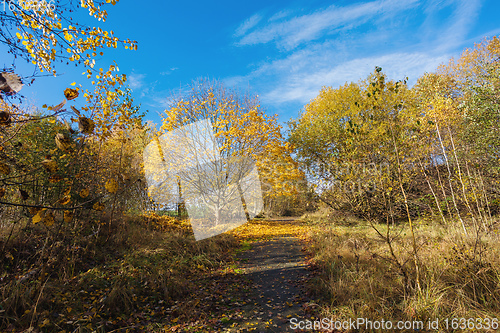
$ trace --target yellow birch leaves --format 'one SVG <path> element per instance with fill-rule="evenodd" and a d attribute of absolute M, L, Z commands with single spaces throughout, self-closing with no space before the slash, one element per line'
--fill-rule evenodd
<path fill-rule="evenodd" d="M 33 216 L 32 221 L 33 224 L 38 224 L 36 223 L 42 222 L 48 227 L 52 226 L 55 222 L 55 217 L 53 213 L 54 212 L 49 211 L 48 212 L 46 208 L 44 208 L 40 210 Z"/>

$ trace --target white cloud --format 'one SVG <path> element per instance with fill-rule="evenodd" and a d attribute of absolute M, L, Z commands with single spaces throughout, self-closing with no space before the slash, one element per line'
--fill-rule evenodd
<path fill-rule="evenodd" d="M 425 9 L 426 18 L 422 26 L 422 31 L 426 38 L 435 41 L 437 50 L 445 51 L 454 48 L 462 46 L 467 38 L 468 33 L 471 29 L 476 21 L 481 7 L 481 0 L 450 0 L 442 1 L 431 0 Z M 452 14 L 446 17 L 442 15 L 442 10 L 451 10 Z"/>
<path fill-rule="evenodd" d="M 261 96 L 263 102 L 271 104 L 280 104 L 290 102 L 308 103 L 312 98 L 316 97 L 320 89 L 324 86 L 330 86 L 337 87 L 349 82 L 356 82 L 367 77 L 369 73 L 373 72 L 375 66 L 380 66 L 387 75 L 392 79 L 398 80 L 408 77 L 412 83 L 425 72 L 433 71 L 440 64 L 448 59 L 448 55 L 434 56 L 423 53 L 393 53 L 380 56 L 361 58 L 348 61 L 332 67 L 327 67 L 314 71 L 304 70 L 294 75 L 281 78 L 275 88 L 270 90 Z"/>
<path fill-rule="evenodd" d="M 127 78 L 128 83 L 131 89 L 135 90 L 136 89 L 142 88 L 144 85 L 145 74 L 141 74 L 131 73 Z"/>
<path fill-rule="evenodd" d="M 254 14 L 243 22 L 236 30 L 234 34 L 235 38 L 243 35 L 248 31 L 254 27 L 261 21 L 262 17 L 260 14 Z"/>
<path fill-rule="evenodd" d="M 268 20 L 270 22 L 279 20 L 288 16 L 293 12 L 289 10 L 282 10 L 272 15 Z"/>
<path fill-rule="evenodd" d="M 466 38 L 477 18 L 481 4 L 481 0 L 378 0 L 340 7 L 332 6 L 325 9 L 304 15 L 292 17 L 285 9 L 279 12 L 264 25 L 257 25 L 256 29 L 243 35 L 239 40 L 240 45 L 256 45 L 273 42 L 282 47 L 279 57 L 258 63 L 256 68 L 247 74 L 229 77 L 223 81 L 229 86 L 249 87 L 259 93 L 263 103 L 277 110 L 285 110 L 291 106 L 299 108 L 316 96 L 323 86 L 339 87 L 347 82 L 358 81 L 365 78 L 374 70 L 375 66 L 380 66 L 390 79 L 398 80 L 408 77 L 411 85 L 424 73 L 434 71 L 438 65 L 446 62 L 471 41 Z M 345 30 L 358 26 L 364 23 L 369 23 L 369 28 L 363 27 L 362 32 Z M 286 119 L 291 115 L 287 112 Z"/>
<path fill-rule="evenodd" d="M 175 71 L 179 69 L 176 67 L 172 67 L 167 70 L 162 72 L 160 72 L 160 76 L 161 75 L 163 76 L 172 74 Z"/>
<path fill-rule="evenodd" d="M 375 17 L 388 17 L 400 12 L 414 7 L 418 5 L 418 0 L 378 0 L 370 2 L 352 5 L 344 7 L 338 7 L 333 5 L 323 10 L 308 14 L 292 18 L 286 21 L 277 23 L 271 23 L 245 35 L 240 33 L 242 37 L 237 44 L 241 45 L 251 45 L 267 43 L 274 41 L 281 47 L 290 50 L 305 42 L 318 39 L 327 33 L 335 29 L 350 28 L 360 25 Z"/>

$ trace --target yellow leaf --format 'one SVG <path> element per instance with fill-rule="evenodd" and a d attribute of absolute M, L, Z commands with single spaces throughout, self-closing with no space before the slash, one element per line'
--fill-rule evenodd
<path fill-rule="evenodd" d="M 37 214 L 33 216 L 32 220 L 33 224 L 36 224 L 40 222 L 41 220 L 42 222 L 42 218 L 41 213 L 43 212 L 41 212 L 37 213 Z"/>
<path fill-rule="evenodd" d="M 97 210 L 98 211 L 102 211 L 104 209 L 104 205 L 99 202 L 97 202 L 93 205 L 93 209 Z"/>
<path fill-rule="evenodd" d="M 80 196 L 80 197 L 84 198 L 88 197 L 90 192 L 88 188 L 84 189 L 82 189 L 79 194 Z"/>
<path fill-rule="evenodd" d="M 0 173 L 4 174 L 5 175 L 6 175 L 10 174 L 11 170 L 10 168 L 7 164 L 0 162 Z"/>
<path fill-rule="evenodd" d="M 60 204 L 62 205 L 66 205 L 70 203 L 71 201 L 71 196 L 69 195 L 62 197 L 59 201 Z"/>
<path fill-rule="evenodd" d="M 72 100 L 78 97 L 79 96 L 79 92 L 76 89 L 66 88 L 64 92 L 64 94 L 67 100 Z"/>
<path fill-rule="evenodd" d="M 52 212 L 48 212 L 50 213 L 46 213 L 43 219 L 43 223 L 47 226 L 49 227 L 53 225 L 55 221 L 54 216 Z"/>
<path fill-rule="evenodd" d="M 110 193 L 115 193 L 117 191 L 118 187 L 118 185 L 115 179 L 110 179 L 106 182 L 105 186 L 106 190 Z"/>
<path fill-rule="evenodd" d="M 38 210 L 37 214 L 33 216 L 32 220 L 33 224 L 39 223 L 39 222 L 43 220 L 44 216 L 45 216 L 46 208 L 45 208 Z"/>
<path fill-rule="evenodd" d="M 72 212 L 74 211 L 64 211 L 63 216 L 64 222 L 68 222 L 67 223 L 72 221 L 74 213 Z M 70 312 L 69 310 L 68 312 Z"/>
<path fill-rule="evenodd" d="M 19 39 L 23 39 L 22 35 L 20 33 L 16 33 L 16 37 Z"/>

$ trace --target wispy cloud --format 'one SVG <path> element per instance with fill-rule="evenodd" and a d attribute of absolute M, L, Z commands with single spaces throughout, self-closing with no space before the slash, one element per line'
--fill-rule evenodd
<path fill-rule="evenodd" d="M 175 71 L 179 69 L 176 67 L 172 67 L 167 70 L 160 72 L 160 76 L 161 75 L 163 76 L 172 74 Z"/>
<path fill-rule="evenodd" d="M 467 38 L 467 34 L 471 29 L 476 21 L 481 7 L 481 0 L 433 0 L 428 2 L 425 11 L 426 18 L 422 26 L 422 32 L 427 38 L 435 41 L 437 50 L 447 50 L 461 46 Z M 443 17 L 442 10 L 450 10 L 452 14 L 447 17 Z"/>
<path fill-rule="evenodd" d="M 291 15 L 292 11 L 290 10 L 282 10 L 272 15 L 268 20 L 270 22 L 279 20 L 284 18 L 290 15 Z"/>
<path fill-rule="evenodd" d="M 379 65 L 391 79 L 409 78 L 411 84 L 424 73 L 434 71 L 440 63 L 444 63 L 459 50 L 466 46 L 468 35 L 477 19 L 481 4 L 480 0 L 379 0 L 353 4 L 342 7 L 334 6 L 297 16 L 291 16 L 290 10 L 284 9 L 271 16 L 272 20 L 261 20 L 254 28 L 238 38 L 237 44 L 256 47 L 260 44 L 275 43 L 279 48 L 278 56 L 273 59 L 263 61 L 247 74 L 225 78 L 225 84 L 244 87 L 249 86 L 260 94 L 261 101 L 277 110 L 289 110 L 290 105 L 300 107 L 316 96 L 321 88 L 325 86 L 337 87 L 346 83 L 366 78 Z M 354 30 L 364 24 L 362 28 Z"/>
<path fill-rule="evenodd" d="M 247 34 L 241 33 L 234 35 L 243 37 L 236 44 L 243 45 L 252 45 L 272 42 L 273 41 L 281 47 L 290 50 L 305 42 L 318 39 L 327 33 L 340 28 L 352 28 L 360 25 L 375 17 L 388 17 L 407 9 L 413 8 L 418 5 L 418 0 L 378 0 L 370 2 L 352 5 L 344 7 L 331 6 L 323 10 L 317 11 L 313 13 L 295 17 L 283 22 L 270 23 Z M 244 24 L 255 16 L 253 16 L 242 24 Z"/>
<path fill-rule="evenodd" d="M 131 89 L 135 90 L 143 87 L 144 85 L 145 74 L 140 74 L 132 73 L 127 77 L 128 83 Z"/>
<path fill-rule="evenodd" d="M 248 31 L 254 27 L 261 21 L 262 17 L 260 14 L 254 14 L 243 22 L 240 25 L 236 30 L 234 34 L 235 37 L 243 36 Z"/>
<path fill-rule="evenodd" d="M 381 56 L 361 58 L 348 61 L 333 67 L 315 71 L 303 71 L 291 77 L 283 77 L 277 85 L 261 96 L 263 101 L 270 104 L 279 104 L 291 102 L 307 103 L 318 94 L 319 90 L 324 86 L 340 86 L 348 82 L 356 82 L 365 77 L 374 70 L 375 66 L 380 66 L 389 77 L 395 79 L 403 79 L 407 76 L 413 83 L 424 72 L 429 72 L 434 70 L 437 66 L 449 57 L 445 55 L 433 57 L 424 53 L 393 53 Z"/>

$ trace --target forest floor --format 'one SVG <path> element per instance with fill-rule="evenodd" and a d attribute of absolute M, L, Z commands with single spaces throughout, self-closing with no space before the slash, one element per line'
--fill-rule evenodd
<path fill-rule="evenodd" d="M 308 284 L 314 274 L 308 255 L 304 250 L 308 245 L 311 226 L 297 219 L 283 218 L 278 220 L 253 220 L 227 233 L 197 243 L 189 231 L 190 225 L 175 225 L 177 231 L 147 231 L 143 226 L 124 222 L 124 230 L 117 230 L 109 241 L 98 240 L 84 248 L 78 244 L 58 242 L 48 258 L 54 263 L 48 266 L 46 274 L 39 273 L 39 265 L 35 256 L 23 259 L 22 253 L 35 253 L 42 237 L 19 237 L 8 250 L 16 255 L 3 260 L 3 267 L 8 268 L 0 277 L 0 332 L 98 332 L 301 332 L 292 328 L 292 322 L 313 318 L 316 305 L 308 295 Z"/>

